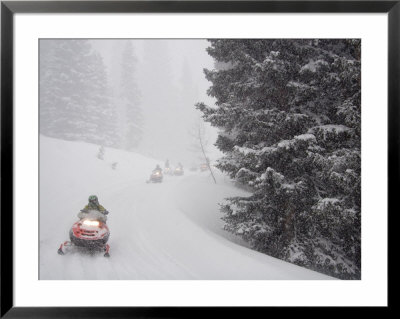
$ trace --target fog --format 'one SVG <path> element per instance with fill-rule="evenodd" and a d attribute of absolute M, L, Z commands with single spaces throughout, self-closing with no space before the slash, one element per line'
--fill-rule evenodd
<path fill-rule="evenodd" d="M 138 152 L 160 159 L 169 159 L 172 163 L 181 161 L 185 165 L 191 165 L 198 164 L 202 156 L 199 152 L 195 135 L 200 121 L 205 130 L 204 142 L 206 146 L 207 156 L 214 161 L 219 153 L 213 145 L 216 137 L 216 131 L 201 120 L 200 113 L 195 107 L 196 102 L 203 101 L 213 105 L 213 101 L 206 93 L 209 83 L 204 76 L 203 68 L 213 68 L 213 60 L 206 52 L 207 40 L 192 40 L 182 39 L 160 40 L 147 39 L 145 40 L 91 40 L 93 48 L 101 54 L 106 68 L 110 86 L 114 95 L 119 96 L 122 85 L 121 76 L 124 66 L 120 59 L 128 42 L 132 45 L 133 54 L 136 58 L 134 79 L 137 86 L 138 98 L 138 103 L 141 109 L 143 118 L 142 131 L 142 138 L 137 147 Z M 126 119 L 123 115 L 125 110 L 120 108 L 119 127 L 122 132 L 126 126 Z"/>
<path fill-rule="evenodd" d="M 210 85 L 204 75 L 204 68 L 213 69 L 213 59 L 205 52 L 209 42 L 201 40 L 172 39 L 168 40 L 146 39 L 46 39 L 40 41 L 40 131 L 42 135 L 68 140 L 77 140 L 134 152 L 162 161 L 168 159 L 173 166 L 180 162 L 185 166 L 197 166 L 205 161 L 199 142 L 199 133 L 208 158 L 213 162 L 221 155 L 214 145 L 217 132 L 201 119 L 200 112 L 194 107 L 197 102 L 205 102 L 212 106 L 214 102 L 206 93 Z"/>

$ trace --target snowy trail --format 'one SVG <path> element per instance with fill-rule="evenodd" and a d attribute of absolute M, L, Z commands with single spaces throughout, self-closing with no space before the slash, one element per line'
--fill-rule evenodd
<path fill-rule="evenodd" d="M 41 137 L 41 175 L 40 254 L 40 279 L 244 279 L 334 279 L 276 259 L 249 249 L 230 240 L 230 236 L 220 229 L 221 223 L 217 204 L 225 197 L 240 194 L 239 190 L 222 182 L 215 185 L 206 174 L 188 174 L 180 177 L 166 176 L 161 184 L 145 183 L 151 170 L 157 162 L 139 155 L 115 150 L 107 150 L 106 156 L 113 160 L 118 159 L 118 169 L 114 171 L 109 166 L 107 160 L 101 161 L 95 157 L 97 146 L 88 144 L 68 142 Z M 68 229 L 76 219 L 76 215 L 86 202 L 88 196 L 93 193 L 98 194 L 100 201 L 110 212 L 108 223 L 111 233 L 109 242 L 111 258 L 104 258 L 101 254 L 89 255 L 77 250 L 63 256 L 57 255 L 56 251 L 61 242 L 68 239 Z M 62 163 L 62 171 L 53 163 Z"/>

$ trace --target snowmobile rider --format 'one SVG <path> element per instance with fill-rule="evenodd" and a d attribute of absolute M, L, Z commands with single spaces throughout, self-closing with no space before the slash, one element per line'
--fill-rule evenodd
<path fill-rule="evenodd" d="M 95 195 L 91 195 L 88 200 L 89 202 L 81 211 L 77 216 L 81 218 L 80 214 L 83 213 L 87 213 L 92 210 L 98 211 L 104 215 L 106 215 L 109 213 L 103 206 L 99 204 L 98 197 Z"/>
<path fill-rule="evenodd" d="M 154 168 L 153 173 L 156 173 L 157 171 L 161 173 L 162 173 L 162 171 L 161 167 L 157 164 L 155 170 Z"/>
<path fill-rule="evenodd" d="M 169 162 L 169 160 L 167 159 L 165 163 L 165 168 L 169 168 L 170 167 Z"/>

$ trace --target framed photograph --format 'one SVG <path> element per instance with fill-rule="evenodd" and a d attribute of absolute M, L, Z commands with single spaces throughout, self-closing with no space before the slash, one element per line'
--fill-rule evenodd
<path fill-rule="evenodd" d="M 1 1 L 1 317 L 185 317 L 212 313 L 223 316 L 228 307 L 235 307 L 235 314 L 272 307 L 289 307 L 298 311 L 312 307 L 389 307 L 388 284 L 388 213 L 396 208 L 394 189 L 398 189 L 399 49 L 400 3 L 396 1 Z"/>

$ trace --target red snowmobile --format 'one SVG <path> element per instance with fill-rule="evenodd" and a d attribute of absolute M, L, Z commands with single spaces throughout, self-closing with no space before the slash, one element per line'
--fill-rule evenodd
<path fill-rule="evenodd" d="M 104 251 L 104 257 L 110 257 L 109 252 L 110 247 L 107 243 L 110 233 L 108 226 L 106 224 L 106 215 L 98 211 L 90 211 L 88 212 L 82 211 L 77 215 L 80 219 L 79 221 L 75 222 L 69 232 L 70 241 L 66 241 L 61 244 L 58 250 L 58 254 L 63 255 L 72 247 L 75 246 L 87 248 L 90 251 Z"/>

